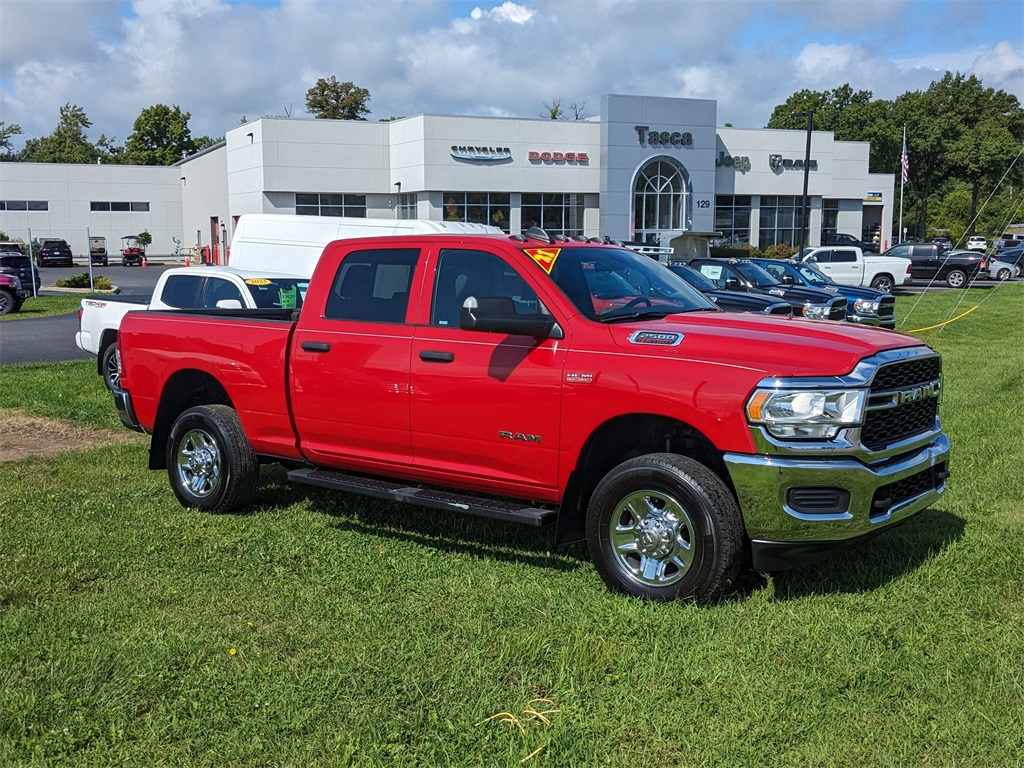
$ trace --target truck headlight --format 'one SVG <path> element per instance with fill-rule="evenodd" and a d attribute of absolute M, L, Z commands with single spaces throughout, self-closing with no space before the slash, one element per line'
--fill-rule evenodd
<path fill-rule="evenodd" d="M 829 307 L 826 305 L 806 304 L 803 308 L 803 315 L 808 318 L 813 319 L 829 319 Z"/>
<path fill-rule="evenodd" d="M 855 300 L 854 304 L 854 308 L 856 312 L 863 314 L 868 314 L 877 313 L 879 309 L 879 301 L 863 298 Z"/>
<path fill-rule="evenodd" d="M 15 290 L 20 290 L 21 288 L 21 282 L 19 277 L 15 276 L 10 276 L 12 277 L 14 285 Z"/>
<path fill-rule="evenodd" d="M 772 435 L 779 438 L 831 439 L 836 436 L 841 428 L 859 425 L 863 420 L 867 390 L 848 389 L 844 390 L 757 390 L 747 403 L 747 416 L 751 424 L 762 425 Z"/>

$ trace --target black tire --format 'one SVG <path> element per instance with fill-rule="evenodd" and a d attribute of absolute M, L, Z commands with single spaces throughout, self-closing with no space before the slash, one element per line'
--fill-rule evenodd
<path fill-rule="evenodd" d="M 641 456 L 618 465 L 600 481 L 591 499 L 587 516 L 587 538 L 592 560 L 605 583 L 614 590 L 651 600 L 693 599 L 702 604 L 717 601 L 734 582 L 745 557 L 744 532 L 740 510 L 733 495 L 719 477 L 697 461 L 674 454 L 660 453 Z"/>
<path fill-rule="evenodd" d="M 0 317 L 17 311 L 17 301 L 15 296 L 11 293 L 5 290 L 0 290 Z"/>
<path fill-rule="evenodd" d="M 119 376 L 116 343 L 111 343 L 101 351 L 100 369 L 105 384 L 108 390 L 112 391 L 119 386 Z"/>
<path fill-rule="evenodd" d="M 258 476 L 258 460 L 246 438 L 236 412 L 231 407 L 223 405 L 206 405 L 192 408 L 182 413 L 171 428 L 166 450 L 167 468 L 172 490 L 182 506 L 212 513 L 222 513 L 241 508 L 250 503 L 255 493 Z"/>
<path fill-rule="evenodd" d="M 894 281 L 892 277 L 883 273 L 882 275 L 877 275 L 873 280 L 870 287 L 884 292 L 891 293 L 894 285 Z"/>
<path fill-rule="evenodd" d="M 948 272 L 945 278 L 945 281 L 948 286 L 952 288 L 962 288 L 967 287 L 968 281 L 967 275 L 964 271 L 957 269 L 953 269 Z"/>
<path fill-rule="evenodd" d="M 996 279 L 1000 281 L 1005 281 L 1010 279 L 1013 275 L 1013 271 L 1007 267 L 999 270 L 996 275 Z"/>

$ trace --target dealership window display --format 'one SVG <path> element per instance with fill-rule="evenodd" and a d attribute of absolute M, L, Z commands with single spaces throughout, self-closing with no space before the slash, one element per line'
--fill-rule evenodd
<path fill-rule="evenodd" d="M 490 225 L 510 233 L 509 215 L 511 194 L 507 193 L 483 192 L 443 192 L 444 210 L 443 220 Z"/>
<path fill-rule="evenodd" d="M 403 220 L 413 220 L 417 218 L 416 212 L 417 196 L 415 193 L 404 193 L 398 195 L 396 214 L 397 218 Z"/>
<path fill-rule="evenodd" d="M 798 224 L 801 212 L 801 196 L 767 196 L 761 195 L 760 213 L 759 248 L 764 249 L 783 243 L 795 244 L 801 242 Z"/>
<path fill-rule="evenodd" d="M 715 230 L 722 233 L 722 237 L 715 240 L 714 245 L 721 246 L 748 244 L 750 240 L 750 226 L 752 203 L 750 195 L 718 195 L 715 202 Z"/>
<path fill-rule="evenodd" d="M 657 242 L 658 233 L 693 229 L 689 206 L 689 180 L 685 169 L 669 159 L 657 159 L 644 166 L 638 175 L 634 188 L 634 229 L 636 239 L 641 242 Z"/>
<path fill-rule="evenodd" d="M 569 237 L 583 234 L 584 214 L 584 197 L 583 193 L 557 194 L 531 194 L 523 193 L 521 197 L 521 222 L 524 229 L 531 226 L 541 227 L 551 234 L 561 234 Z"/>

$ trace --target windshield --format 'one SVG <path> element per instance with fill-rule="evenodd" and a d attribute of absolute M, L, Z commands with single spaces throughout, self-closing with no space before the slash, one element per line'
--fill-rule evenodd
<path fill-rule="evenodd" d="M 759 287 L 768 287 L 777 285 L 779 281 L 774 278 L 762 268 L 750 262 L 739 262 L 733 265 L 736 270 L 752 284 Z"/>
<path fill-rule="evenodd" d="M 715 306 L 664 266 L 650 258 L 625 249 L 610 247 L 560 247 L 556 245 L 540 248 L 524 248 L 525 252 L 550 276 L 559 288 L 585 317 L 603 322 L 644 317 L 658 317 L 682 312 L 716 310 Z"/>
<path fill-rule="evenodd" d="M 703 292 L 717 290 L 717 286 L 703 274 L 689 267 L 682 265 L 671 265 L 669 268 L 673 273 L 698 290 Z"/>
<path fill-rule="evenodd" d="M 814 285 L 832 285 L 833 281 L 815 267 L 810 264 L 798 264 L 793 266 L 808 282 Z"/>

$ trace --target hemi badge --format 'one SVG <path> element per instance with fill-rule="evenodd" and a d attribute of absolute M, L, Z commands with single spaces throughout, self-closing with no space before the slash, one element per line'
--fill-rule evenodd
<path fill-rule="evenodd" d="M 629 342 L 635 344 L 662 346 L 675 346 L 681 343 L 684 337 L 683 333 L 673 333 L 646 331 L 637 331 L 630 335 Z"/>
<path fill-rule="evenodd" d="M 570 372 L 566 374 L 566 383 L 588 384 L 592 383 L 594 379 L 594 374 L 588 373 Z"/>

